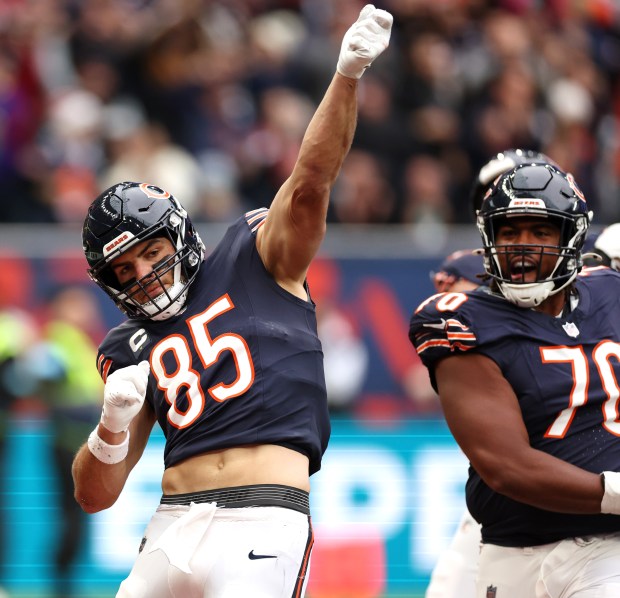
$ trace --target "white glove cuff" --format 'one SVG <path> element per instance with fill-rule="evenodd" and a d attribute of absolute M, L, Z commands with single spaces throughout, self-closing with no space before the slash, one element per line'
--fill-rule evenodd
<path fill-rule="evenodd" d="M 336 71 L 340 74 L 346 77 L 353 79 L 359 80 L 366 70 L 370 65 L 366 65 L 358 68 L 352 71 L 350 67 L 348 69 L 346 62 L 342 58 L 338 60 Z"/>
<path fill-rule="evenodd" d="M 127 431 L 130 423 L 131 423 L 131 419 L 128 421 L 119 421 L 118 414 L 113 414 L 117 416 L 115 417 L 107 414 L 105 408 L 105 403 L 104 405 L 100 419 L 100 423 L 107 429 L 111 432 L 116 433 Z"/>
<path fill-rule="evenodd" d="M 98 426 L 89 435 L 87 444 L 90 451 L 98 460 L 106 464 L 115 464 L 124 460 L 128 453 L 130 433 L 127 429 L 126 439 L 121 444 L 115 445 L 111 445 L 101 439 L 98 433 Z"/>
<path fill-rule="evenodd" d="M 608 514 L 613 514 L 620 515 L 620 472 L 603 472 L 601 476 L 603 480 L 604 488 L 604 495 L 601 504 L 601 513 Z"/>

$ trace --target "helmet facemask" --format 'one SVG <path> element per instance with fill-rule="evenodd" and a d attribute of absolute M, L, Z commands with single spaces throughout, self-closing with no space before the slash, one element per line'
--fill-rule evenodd
<path fill-rule="evenodd" d="M 498 178 L 486 195 L 477 216 L 477 225 L 482 238 L 485 254 L 485 269 L 503 296 L 509 301 L 521 307 L 531 308 L 539 305 L 549 297 L 563 290 L 571 284 L 582 267 L 581 249 L 589 226 L 590 217 L 584 197 L 570 174 L 564 173 L 551 164 L 521 164 Z M 498 243 L 498 233 L 501 227 L 519 219 L 551 224 L 560 232 L 557 245 L 509 243 L 505 239 Z"/>
<path fill-rule="evenodd" d="M 503 213 L 499 210 L 486 218 L 480 216 L 478 224 L 485 248 L 485 270 L 495 281 L 499 290 L 505 298 L 519 306 L 529 308 L 538 306 L 546 299 L 564 289 L 574 280 L 582 265 L 580 250 L 587 228 L 586 217 L 575 220 L 562 214 L 551 215 L 547 213 L 538 215 L 546 222 L 551 223 L 559 229 L 559 245 L 529 244 L 496 244 L 497 230 L 506 223 L 508 218 L 530 218 L 536 215 L 531 212 L 525 213 Z M 543 271 L 548 263 L 547 257 L 555 258 L 555 264 L 549 274 Z M 515 279 L 525 281 L 532 271 L 536 271 L 534 281 L 530 282 L 516 282 Z"/>
<path fill-rule="evenodd" d="M 139 211 L 141 220 L 134 216 L 130 226 L 125 224 L 129 219 L 122 221 L 114 227 L 106 237 L 106 243 L 102 245 L 102 255 L 88 272 L 90 277 L 110 296 L 120 309 L 130 317 L 142 317 L 154 320 L 163 320 L 178 314 L 184 309 L 189 287 L 198 272 L 198 267 L 204 258 L 204 245 L 194 230 L 185 211 L 173 196 L 167 194 L 155 200 L 168 202 L 164 212 L 152 214 L 152 225 L 148 209 Z M 138 280 L 133 279 L 121 285 L 112 267 L 114 260 L 139 243 L 156 238 L 164 238 L 170 241 L 173 251 L 155 264 L 152 271 Z M 172 271 L 174 281 L 166 287 L 164 280 L 167 274 Z M 135 187 L 131 187 L 129 197 L 136 197 Z M 123 209 L 128 210 L 128 202 Z M 112 234 L 118 235 L 110 240 Z"/>

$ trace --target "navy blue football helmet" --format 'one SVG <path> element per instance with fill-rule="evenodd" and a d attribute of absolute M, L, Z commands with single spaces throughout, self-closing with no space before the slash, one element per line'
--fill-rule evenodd
<path fill-rule="evenodd" d="M 525 164 L 517 166 L 498 178 L 486 196 L 478 212 L 477 225 L 482 238 L 485 254 L 485 270 L 495 280 L 500 291 L 508 300 L 522 307 L 534 307 L 550 296 L 567 287 L 575 278 L 582 266 L 581 251 L 591 218 L 584 196 L 571 175 L 563 172 L 551 164 Z M 519 217 L 543 218 L 557 226 L 560 232 L 559 247 L 539 245 L 496 246 L 496 235 L 500 226 L 510 219 Z M 510 272 L 503 272 L 500 257 L 505 254 L 513 255 L 517 251 L 525 255 L 554 255 L 557 259 L 552 273 L 545 277 L 538 273 L 537 280 L 531 283 L 514 283 Z"/>
<path fill-rule="evenodd" d="M 169 193 L 156 186 L 145 183 L 125 182 L 112 186 L 99 195 L 90 206 L 82 231 L 83 249 L 89 265 L 88 274 L 112 299 L 121 310 L 132 318 L 141 317 L 157 320 L 166 319 L 180 312 L 185 305 L 188 289 L 195 278 L 205 254 L 205 249 L 186 212 L 175 198 Z M 111 267 L 111 263 L 127 250 L 143 240 L 161 237 L 169 239 L 175 252 L 156 265 L 152 273 L 136 281 L 121 286 Z M 161 276 L 173 269 L 174 284 L 157 296 L 151 296 L 147 289 L 148 284 L 152 286 L 153 277 L 161 282 Z M 135 297 L 147 295 L 149 300 L 140 302 Z"/>
<path fill-rule="evenodd" d="M 477 212 L 481 206 L 485 195 L 488 191 L 497 177 L 518 165 L 533 163 L 551 164 L 559 168 L 556 163 L 543 153 L 532 150 L 524 149 L 509 149 L 497 154 L 482 167 L 470 191 L 470 206 L 475 219 Z"/>

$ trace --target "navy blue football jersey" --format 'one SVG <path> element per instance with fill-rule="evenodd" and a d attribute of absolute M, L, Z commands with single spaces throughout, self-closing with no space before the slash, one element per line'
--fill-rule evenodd
<path fill-rule="evenodd" d="M 438 360 L 450 355 L 472 351 L 483 354 L 496 362 L 518 397 L 531 446 L 591 472 L 620 471 L 620 417 L 619 413 L 620 341 L 620 274 L 606 268 L 585 269 L 577 278 L 575 285 L 579 304 L 565 317 L 554 317 L 529 309 L 520 308 L 482 287 L 469 293 L 446 293 L 433 296 L 421 304 L 411 318 L 409 336 L 423 362 L 427 367 L 435 387 L 434 368 Z M 471 466 L 466 491 L 467 505 L 472 514 L 482 525 L 482 541 L 507 546 L 524 546 L 542 544 L 569 537 L 620 530 L 620 516 L 563 514 L 538 509 L 512 500 L 491 490 Z"/>
<path fill-rule="evenodd" d="M 264 266 L 255 246 L 255 234 L 267 216 L 267 209 L 263 208 L 246 214 L 233 224 L 215 250 L 205 261 L 190 289 L 185 311 L 167 320 L 130 319 L 110 331 L 99 348 L 98 367 L 104 381 L 112 371 L 148 359 L 151 367 L 146 399 L 153 408 L 166 439 L 164 454 L 165 468 L 204 452 L 246 445 L 273 444 L 289 448 L 310 457 L 310 475 L 319 469 L 330 434 L 321 342 L 318 337 L 314 303 L 296 297 L 279 286 Z"/>

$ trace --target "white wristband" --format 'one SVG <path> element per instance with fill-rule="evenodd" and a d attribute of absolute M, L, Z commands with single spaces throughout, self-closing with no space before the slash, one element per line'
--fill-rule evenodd
<path fill-rule="evenodd" d="M 604 489 L 604 495 L 601 504 L 601 513 L 620 515 L 620 472 L 604 472 L 600 475 L 603 479 Z"/>
<path fill-rule="evenodd" d="M 98 426 L 89 435 L 87 444 L 90 451 L 98 460 L 106 464 L 115 464 L 124 460 L 128 453 L 130 433 L 128 429 L 125 440 L 121 444 L 115 445 L 111 445 L 101 439 L 98 433 Z"/>

